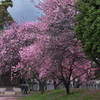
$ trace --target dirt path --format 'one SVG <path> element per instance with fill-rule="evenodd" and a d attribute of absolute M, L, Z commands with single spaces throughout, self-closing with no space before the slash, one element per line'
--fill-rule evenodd
<path fill-rule="evenodd" d="M 0 97 L 0 100 L 19 100 L 14 97 Z"/>

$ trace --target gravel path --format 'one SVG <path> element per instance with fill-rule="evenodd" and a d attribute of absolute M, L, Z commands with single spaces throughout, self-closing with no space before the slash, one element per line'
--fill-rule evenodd
<path fill-rule="evenodd" d="M 14 97 L 0 97 L 0 100 L 19 100 Z"/>

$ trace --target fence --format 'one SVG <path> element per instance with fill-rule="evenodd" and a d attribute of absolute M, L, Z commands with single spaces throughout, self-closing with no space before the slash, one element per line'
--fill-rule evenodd
<path fill-rule="evenodd" d="M 87 84 L 83 84 L 78 87 L 81 89 L 100 89 L 100 84 L 89 84 L 85 83 Z M 38 91 L 39 89 L 39 83 L 31 83 L 30 85 L 29 83 L 30 90 L 33 90 Z M 54 90 L 54 86 L 53 83 L 47 83 L 45 87 L 44 86 L 45 90 Z M 60 83 L 59 88 L 64 89 L 65 88 L 63 84 L 61 84 Z"/>
<path fill-rule="evenodd" d="M 100 84 L 83 84 L 78 88 L 83 89 L 100 89 Z"/>
<path fill-rule="evenodd" d="M 33 90 L 38 91 L 39 89 L 39 83 L 30 83 L 29 86 L 30 90 Z M 53 83 L 47 83 L 44 88 L 46 89 L 44 90 L 54 90 L 54 87 Z M 62 84 L 60 84 L 59 87 L 60 88 L 64 89 L 64 85 Z"/>
<path fill-rule="evenodd" d="M 31 83 L 30 85 L 29 83 L 30 90 L 33 90 L 38 91 L 39 89 L 39 83 Z M 47 84 L 44 88 L 47 90 L 54 90 L 54 85 L 49 83 L 50 84 Z"/>

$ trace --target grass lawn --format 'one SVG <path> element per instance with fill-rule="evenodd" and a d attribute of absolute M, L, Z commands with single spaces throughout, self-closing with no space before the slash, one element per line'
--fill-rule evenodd
<path fill-rule="evenodd" d="M 32 95 L 19 98 L 21 100 L 100 100 L 100 90 L 90 89 L 83 89 L 73 90 L 75 91 L 72 90 L 70 95 L 66 95 L 66 94 L 65 90 L 59 89 L 57 90 L 50 90 L 45 92 L 45 94 L 41 94 L 38 92 L 34 92 L 36 93 Z"/>

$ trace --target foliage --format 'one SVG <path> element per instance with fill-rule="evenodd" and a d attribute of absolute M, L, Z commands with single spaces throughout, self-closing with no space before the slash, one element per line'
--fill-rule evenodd
<path fill-rule="evenodd" d="M 5 34 L 0 35 L 0 62 L 1 60 L 0 65 L 1 74 L 0 72 L 1 75 L 2 73 L 7 71 L 10 70 L 11 67 L 17 65 L 20 60 L 20 57 L 19 52 L 23 46 L 27 46 L 31 44 L 29 43 L 34 43 L 34 42 L 36 39 L 36 37 L 34 33 L 35 30 L 34 29 L 32 30 L 33 25 L 34 27 L 34 23 L 30 24 L 32 23 L 27 23 L 23 25 L 19 26 L 19 25 L 15 23 L 13 24 L 9 27 L 9 30 L 5 30 L 4 32 Z"/>
<path fill-rule="evenodd" d="M 82 42 L 83 48 L 83 50 L 85 53 L 89 58 L 90 59 L 96 62 L 97 65 L 100 66 L 100 59 L 99 61 L 100 57 L 100 38 L 99 40 L 100 36 L 100 15 L 99 17 L 100 13 L 100 0 L 79 0 L 76 2 L 78 13 L 75 19 L 76 19 L 75 32 L 77 34 L 78 40 L 79 38 Z"/>
<path fill-rule="evenodd" d="M 8 6 L 9 7 L 12 7 L 13 6 L 12 1 L 13 0 L 1 0 L 0 2 L 1 2 L 0 6 L 4 6 L 7 11 Z"/>
<path fill-rule="evenodd" d="M 94 77 L 94 69 L 92 69 L 90 65 L 88 60 L 87 59 L 83 52 L 82 54 L 82 49 L 81 42 L 76 39 L 74 32 L 73 34 L 74 24 L 74 17 L 76 13 L 75 4 L 75 0 L 47 0 L 43 2 L 41 2 L 36 6 L 39 8 L 44 11 L 44 15 L 41 17 L 39 21 L 35 22 L 28 22 L 22 25 L 17 25 L 19 24 L 13 23 L 9 28 L 9 30 L 6 30 L 5 33 L 0 36 L 0 53 L 1 53 L 0 57 L 1 63 L 0 61 L 1 74 L 5 71 L 11 70 L 9 69 L 12 68 L 12 71 L 16 72 L 19 71 L 21 76 L 26 76 L 30 78 L 35 77 L 35 79 L 39 81 L 41 89 L 41 93 L 45 92 L 43 91 L 46 79 L 57 80 L 61 80 L 63 83 L 66 89 L 66 93 L 70 95 L 70 83 L 75 79 L 80 78 L 81 82 L 85 82 L 90 79 Z"/>
<path fill-rule="evenodd" d="M 19 70 L 20 74 L 18 75 L 25 75 L 27 72 L 27 76 L 31 78 L 34 76 L 41 84 L 45 82 L 44 78 L 42 81 L 41 77 L 39 80 L 39 72 L 40 74 L 39 66 L 42 64 L 40 63 L 44 60 L 38 61 L 41 59 L 37 56 L 40 56 L 41 52 L 42 48 L 43 50 L 44 45 L 43 45 L 45 41 L 45 37 L 38 33 L 40 32 L 37 26 L 40 26 L 36 24 L 38 23 L 32 22 L 33 23 L 29 22 L 22 25 L 17 25 L 19 24 L 13 23 L 10 27 L 9 25 L 9 30 L 4 31 L 5 33 L 0 36 L 1 40 L 0 41 L 0 53 L 1 51 L 0 59 L 1 63 L 0 61 L 1 73 L 2 74 L 3 74 L 11 69 L 12 69 L 13 73 L 13 75 L 14 77 Z M 38 41 L 41 40 L 43 41 Z M 42 85 L 41 87 L 43 87 Z"/>
<path fill-rule="evenodd" d="M 0 30 L 3 30 L 7 28 L 9 24 L 13 21 L 13 19 L 10 14 L 7 10 L 7 8 L 11 6 L 12 7 L 13 6 L 12 1 L 13 0 L 6 0 L 4 1 L 5 0 L 1 1 L 0 8 Z"/>
<path fill-rule="evenodd" d="M 74 34 L 70 34 L 73 32 L 73 28 L 74 24 L 73 24 L 75 13 L 74 1 L 69 2 L 68 0 L 60 1 L 62 0 L 48 0 L 41 3 L 39 3 L 38 7 L 43 10 L 45 14 L 39 19 L 41 19 L 40 22 L 36 23 L 35 27 L 36 27 L 37 31 L 38 29 L 37 34 L 39 31 L 38 39 L 35 43 L 30 45 L 30 46 L 22 48 L 22 51 L 18 52 L 20 53 L 21 61 L 16 67 L 16 68 L 14 69 L 19 70 L 23 73 L 22 74 L 24 73 L 31 78 L 31 77 L 33 74 L 38 81 L 42 80 L 43 81 L 48 78 L 49 79 L 58 79 L 62 81 L 66 88 L 66 92 L 69 94 L 70 93 L 69 88 L 70 82 L 73 80 L 80 77 L 81 78 L 82 76 L 82 82 L 86 81 L 89 79 L 91 79 L 90 76 L 92 77 L 93 73 L 91 69 L 90 73 L 89 71 L 91 68 L 90 64 L 89 66 L 89 61 L 85 59 L 85 55 L 82 53 L 81 48 L 81 43 L 75 38 Z M 73 77 L 73 78 L 71 81 L 71 77 Z M 67 11 L 64 10 L 67 9 Z M 63 23 L 65 22 L 66 24 Z"/>
<path fill-rule="evenodd" d="M 43 77 L 46 76 L 52 76 L 54 80 L 55 79 L 58 79 L 62 81 L 65 86 L 67 90 L 67 93 L 69 93 L 69 87 L 71 79 L 72 76 L 74 80 L 76 78 L 77 78 L 82 75 L 82 77 L 84 76 L 83 74 L 88 73 L 87 69 L 91 66 L 89 66 L 89 61 L 85 59 L 85 55 L 82 53 L 81 44 L 75 37 L 75 34 L 73 33 L 74 23 L 74 18 L 76 14 L 76 11 L 75 0 L 46 0 L 48 1 L 40 2 L 37 7 L 42 10 L 43 10 L 44 14 L 40 19 L 41 22 L 46 24 L 44 25 L 46 26 L 45 33 L 47 34 L 51 37 L 50 40 L 48 50 L 49 56 L 48 56 L 50 60 L 49 61 L 48 63 L 50 63 L 48 67 L 44 67 L 42 73 L 39 75 Z M 79 75 L 77 75 L 76 72 L 80 73 L 82 73 Z M 86 79 L 87 79 L 85 75 L 85 77 L 81 79 Z M 82 80 L 80 81 L 84 82 Z M 78 71 L 79 68 L 79 72 Z M 75 70 L 75 74 L 74 72 Z M 89 76 L 91 76 L 90 74 Z M 85 73 L 84 72 L 85 70 Z"/>
<path fill-rule="evenodd" d="M 72 81 L 79 78 L 80 82 L 83 83 L 87 81 L 92 79 L 94 77 L 93 73 L 94 75 L 94 69 L 92 69 L 92 68 L 85 56 L 84 53 L 82 53 L 81 43 L 77 39 L 73 37 L 68 35 L 65 36 L 61 35 L 64 37 L 60 37 L 60 39 L 58 40 L 54 38 L 51 39 L 51 42 L 48 48 L 49 59 L 50 59 L 48 63 L 50 63 L 49 66 L 43 66 L 42 71 L 42 73 L 40 73 L 40 77 L 44 77 L 48 76 L 49 79 L 53 79 L 54 80 L 58 79 L 63 82 L 64 86 L 65 84 L 65 86 L 67 90 L 68 88 L 67 93 L 69 93 L 69 86 L 71 82 Z"/>
<path fill-rule="evenodd" d="M 73 33 L 74 21 L 74 17 L 76 13 L 75 5 L 73 4 L 75 4 L 75 0 L 48 0 L 46 1 L 44 0 L 44 2 L 40 2 L 36 7 L 43 11 L 44 13 L 44 15 L 38 19 L 41 21 L 44 23 L 45 23 L 45 24 L 48 34 L 55 36 L 60 35 L 64 32 L 70 33 L 71 34 Z"/>

